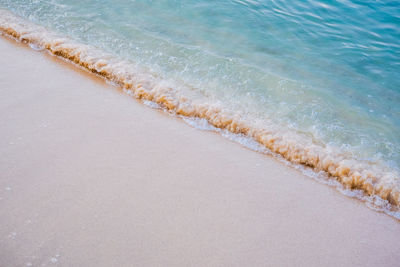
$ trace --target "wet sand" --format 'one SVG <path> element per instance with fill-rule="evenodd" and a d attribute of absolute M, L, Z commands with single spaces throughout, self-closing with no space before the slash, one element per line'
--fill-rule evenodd
<path fill-rule="evenodd" d="M 1 37 L 0 42 L 0 182 L 0 266 L 279 266 L 398 266 L 400 259 L 400 223 L 387 215 L 370 210 L 362 202 L 348 198 L 268 156 L 251 151 L 214 133 L 201 131 L 190 127 L 181 120 L 143 105 L 102 80 L 54 57 Z"/>

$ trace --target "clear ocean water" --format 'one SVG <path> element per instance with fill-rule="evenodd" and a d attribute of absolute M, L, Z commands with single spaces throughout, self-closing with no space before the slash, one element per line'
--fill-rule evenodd
<path fill-rule="evenodd" d="M 196 99 L 192 101 L 208 103 L 228 112 L 232 116 L 271 133 L 288 147 L 295 143 L 297 150 L 319 147 L 316 153 L 320 163 L 327 154 L 336 167 L 346 161 L 351 173 L 345 171 L 346 176 L 357 175 L 369 169 L 375 170 L 373 176 L 367 173 L 365 181 L 369 181 L 377 192 L 383 186 L 393 193 L 392 197 L 387 197 L 387 193 L 377 194 L 393 203 L 399 198 L 400 138 L 400 1 L 358 0 L 280 0 L 245 0 L 241 1 L 217 0 L 187 0 L 183 1 L 165 0 L 153 1 L 147 0 L 115 1 L 97 0 L 0 0 L 0 7 L 10 11 L 33 23 L 41 25 L 51 31 L 84 44 L 89 45 L 130 63 Z M 348 186 L 362 189 L 353 180 Z M 280 154 L 286 154 L 282 149 L 274 149 Z"/>

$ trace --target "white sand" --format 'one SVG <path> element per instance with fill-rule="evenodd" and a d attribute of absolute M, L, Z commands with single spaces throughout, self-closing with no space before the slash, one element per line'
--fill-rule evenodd
<path fill-rule="evenodd" d="M 147 107 L 99 79 L 53 57 L 0 37 L 0 266 L 52 265 L 67 266 L 400 266 L 400 223 L 387 215 L 370 210 L 361 202 L 345 197 L 333 189 L 318 183 L 269 157 L 249 150 L 214 133 L 195 130 L 178 119 Z"/>

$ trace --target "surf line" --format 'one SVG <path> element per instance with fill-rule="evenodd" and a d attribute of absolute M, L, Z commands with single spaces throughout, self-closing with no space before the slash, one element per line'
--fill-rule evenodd
<path fill-rule="evenodd" d="M 51 54 L 70 62 L 88 71 L 116 84 L 138 99 L 155 102 L 163 108 L 173 114 L 188 117 L 204 119 L 213 126 L 217 128 L 227 130 L 232 133 L 244 135 L 253 139 L 271 151 L 281 156 L 292 163 L 299 164 L 312 168 L 317 172 L 323 171 L 343 185 L 346 189 L 360 190 L 367 196 L 377 196 L 387 201 L 395 211 L 400 209 L 400 178 L 396 173 L 379 169 L 372 170 L 367 164 L 363 164 L 354 160 L 341 157 L 337 155 L 332 155 L 318 145 L 303 146 L 294 140 L 290 140 L 271 130 L 255 127 L 238 116 L 217 106 L 205 103 L 199 103 L 192 100 L 184 94 L 160 81 L 152 75 L 144 75 L 138 72 L 129 62 L 121 60 L 113 56 L 88 45 L 78 43 L 69 38 L 59 36 L 38 25 L 29 22 L 5 10 L 0 10 L 0 32 L 18 41 L 47 51 Z"/>

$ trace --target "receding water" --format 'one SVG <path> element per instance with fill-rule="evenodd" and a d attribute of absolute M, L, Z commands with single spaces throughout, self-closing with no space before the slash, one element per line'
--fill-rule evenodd
<path fill-rule="evenodd" d="M 96 47 L 125 60 L 183 91 L 202 95 L 205 101 L 237 115 L 241 119 L 283 136 L 296 135 L 298 143 L 304 142 L 303 148 L 310 142 L 324 150 L 328 154 L 341 154 L 341 160 L 356 160 L 364 170 L 366 164 L 394 174 L 389 182 L 399 189 L 400 144 L 400 1 L 357 1 L 353 0 L 319 1 L 304 0 L 224 1 L 218 0 L 152 1 L 60 0 L 0 0 L 0 6 L 30 21 L 46 27 L 50 30 L 78 41 Z"/>

